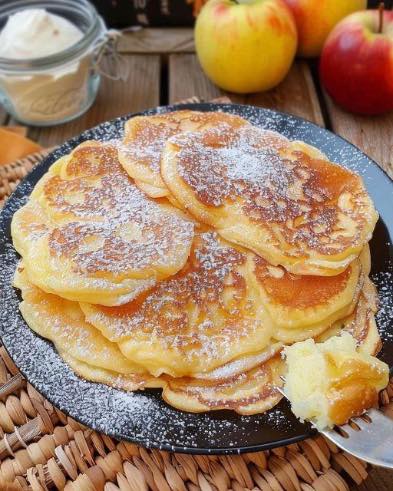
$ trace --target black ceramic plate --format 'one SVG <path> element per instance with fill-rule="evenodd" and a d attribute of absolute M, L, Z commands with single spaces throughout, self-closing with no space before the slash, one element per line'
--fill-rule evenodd
<path fill-rule="evenodd" d="M 34 169 L 18 187 L 3 209 L 0 221 L 0 292 L 0 335 L 6 348 L 26 378 L 46 397 L 56 406 L 85 425 L 118 438 L 132 441 L 144 446 L 158 447 L 168 450 L 195 453 L 222 453 L 245 452 L 270 448 L 295 442 L 312 434 L 310 426 L 302 424 L 294 417 L 285 401 L 266 414 L 249 417 L 241 417 L 229 411 L 222 411 L 203 414 L 189 414 L 178 411 L 166 405 L 162 400 L 159 391 L 146 391 L 142 393 L 127 394 L 100 384 L 91 383 L 80 379 L 65 365 L 51 344 L 33 333 L 24 322 L 18 310 L 19 295 L 11 286 L 11 280 L 18 258 L 12 246 L 10 235 L 10 224 L 13 214 L 27 199 L 34 185 L 54 161 L 83 141 L 89 139 L 108 140 L 121 137 L 124 121 L 130 117 L 126 116 L 98 126 L 67 142 L 45 159 L 38 167 Z M 255 107 L 234 105 L 187 104 L 179 107 L 205 111 L 220 110 L 237 114 L 244 117 L 256 125 L 278 131 L 291 139 L 301 139 L 317 147 L 327 154 L 332 161 L 338 162 L 362 175 L 381 217 L 377 225 L 371 244 L 373 263 L 372 276 L 379 289 L 382 305 L 377 319 L 384 342 L 381 358 L 393 366 L 393 306 L 392 269 L 393 249 L 392 245 L 393 229 L 393 183 L 379 167 L 358 149 L 334 134 L 311 123 L 293 116 Z M 150 114 L 172 111 L 175 107 L 164 107 L 144 112 Z"/>

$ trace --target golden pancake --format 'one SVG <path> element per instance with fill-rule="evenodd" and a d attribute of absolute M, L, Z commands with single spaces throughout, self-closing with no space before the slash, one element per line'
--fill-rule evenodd
<path fill-rule="evenodd" d="M 366 278 L 355 310 L 350 316 L 338 321 L 322 334 L 316 338 L 316 342 L 323 342 L 332 337 L 338 335 L 343 331 L 347 331 L 356 339 L 360 351 L 366 354 L 372 355 L 376 355 L 381 348 L 382 344 L 381 340 L 375 320 L 375 314 L 377 310 L 378 295 L 375 286 L 369 278 Z"/>
<path fill-rule="evenodd" d="M 183 270 L 171 278 L 160 283 L 151 291 L 120 307 L 106 307 L 81 303 L 87 321 L 95 326 L 110 340 L 118 343 L 125 356 L 143 366 L 155 376 L 165 373 L 174 376 L 189 376 L 208 372 L 232 360 L 245 355 L 258 353 L 270 343 L 272 325 L 260 301 L 258 290 L 248 276 L 253 275 L 252 253 L 231 246 L 211 231 L 196 234 L 189 260 Z"/>
<path fill-rule="evenodd" d="M 280 377 L 284 370 L 284 363 L 279 354 L 259 366 L 247 372 L 229 378 L 223 379 L 219 382 L 215 381 L 210 382 L 193 379 L 167 379 L 167 384 L 163 391 L 162 397 L 166 402 L 180 410 L 191 412 L 200 412 L 224 409 L 229 409 L 243 415 L 250 415 L 264 412 L 275 406 L 282 397 L 276 388 L 282 385 Z"/>
<path fill-rule="evenodd" d="M 310 275 L 303 276 L 291 274 L 281 267 L 271 265 L 261 258 L 255 255 L 255 276 L 259 286 L 261 298 L 274 323 L 274 337 L 282 342 L 289 343 L 301 341 L 321 334 L 335 322 L 351 314 L 356 306 L 360 292 L 363 286 L 365 276 L 369 274 L 369 249 L 366 245 L 359 258 L 355 259 L 345 271 L 337 275 L 321 277 Z"/>
<path fill-rule="evenodd" d="M 45 291 L 73 300 L 101 303 L 105 305 L 117 305 L 128 301 L 152 286 L 161 279 L 172 275 L 182 268 L 188 257 L 192 241 L 194 224 L 181 212 L 169 204 L 157 203 L 147 198 L 132 182 L 118 162 L 116 150 L 111 146 L 89 141 L 74 150 L 70 156 L 55 164 L 38 184 L 27 204 L 15 213 L 12 224 L 12 233 L 15 247 L 26 260 L 25 264 L 30 280 Z"/>
<path fill-rule="evenodd" d="M 83 314 L 77 302 L 72 302 L 44 292 L 30 283 L 24 270 L 24 266 L 22 262 L 17 268 L 14 279 L 14 286 L 20 289 L 23 300 L 20 304 L 20 310 L 26 322 L 32 330 L 41 336 L 51 340 L 59 350 L 67 352 L 76 359 L 104 369 L 123 374 L 145 373 L 143 369 L 123 356 L 117 345 L 109 341 L 96 329 L 90 324 L 86 322 Z"/>
<path fill-rule="evenodd" d="M 152 376 L 146 373 L 139 373 L 123 374 L 105 369 L 100 367 L 94 366 L 79 360 L 71 355 L 67 352 L 58 349 L 60 355 L 78 376 L 91 381 L 105 384 L 112 387 L 126 391 L 131 391 L 142 390 L 146 388 L 161 388 L 165 386 L 166 382 L 161 378 L 152 377 Z"/>
<path fill-rule="evenodd" d="M 167 403 L 180 410 L 191 412 L 201 412 L 224 409 L 230 409 L 240 414 L 247 415 L 262 413 L 274 407 L 282 397 L 276 388 L 282 384 L 279 376 L 283 371 L 283 363 L 279 356 L 273 358 L 249 372 L 226 378 L 213 382 L 200 381 L 190 378 L 182 378 L 176 379 L 168 377 L 153 378 L 149 379 L 139 375 L 122 375 L 100 368 L 95 367 L 80 361 L 65 352 L 59 352 L 63 358 L 78 375 L 88 380 L 105 384 L 126 391 L 132 391 L 148 388 L 163 388 L 162 397 Z"/>
<path fill-rule="evenodd" d="M 134 228 L 142 221 L 153 222 L 151 226 L 157 228 L 157 224 L 162 222 L 169 230 L 174 229 L 179 233 L 179 223 L 188 232 L 192 227 L 189 221 L 182 223 L 185 218 L 183 213 L 161 201 L 157 207 L 157 202 L 147 199 L 138 189 L 119 163 L 116 148 L 110 144 L 105 144 L 93 141 L 88 141 L 81 144 L 68 155 L 61 158 L 53 164 L 47 173 L 36 186 L 32 194 L 33 198 L 42 205 L 46 213 L 58 223 L 67 222 L 84 221 L 101 223 L 111 220 L 121 224 L 135 223 Z M 134 230 L 127 230 L 123 232 L 130 234 Z M 192 239 L 192 235 L 188 234 L 189 243 Z M 176 239 L 175 235 L 172 240 Z"/>
<path fill-rule="evenodd" d="M 77 299 L 83 301 L 99 302 L 110 305 L 117 305 L 129 301 L 140 293 L 154 286 L 155 278 L 145 279 L 125 279 L 117 282 L 106 278 L 96 278 L 89 275 L 77 274 L 72 268 L 66 269 L 64 263 L 60 265 L 57 256 L 52 256 L 47 246 L 48 236 L 52 230 L 47 224 L 47 218 L 41 207 L 32 199 L 15 214 L 12 224 L 13 243 L 16 249 L 26 260 L 25 265 L 26 272 L 31 282 L 48 292 L 57 293 L 63 297 L 72 300 Z"/>
<path fill-rule="evenodd" d="M 200 132 L 188 132 L 170 138 L 163 151 L 161 162 L 161 175 L 170 191 L 181 206 L 202 222 L 212 226 L 227 240 L 249 248 L 273 265 L 281 265 L 290 272 L 295 274 L 328 276 L 339 274 L 356 258 L 370 238 L 378 216 L 359 176 L 347 169 L 318 157 L 305 146 L 299 149 L 299 141 L 293 144 L 280 135 L 248 125 L 237 128 L 223 125 Z"/>
<path fill-rule="evenodd" d="M 200 131 L 209 127 L 214 127 L 223 122 L 235 127 L 247 124 L 247 121 L 237 116 L 218 112 L 201 112 L 186 110 L 181 110 L 175 112 L 145 116 L 136 116 L 127 121 L 125 125 L 123 143 L 119 149 L 119 160 L 130 176 L 135 179 L 135 183 L 149 196 L 155 198 L 163 197 L 169 194 L 168 190 L 160 175 L 160 163 L 161 153 L 167 139 L 172 136 L 187 131 Z"/>
<path fill-rule="evenodd" d="M 23 300 L 20 305 L 21 312 L 29 326 L 38 334 L 52 341 L 63 358 L 77 374 L 88 380 L 107 384 L 113 387 L 129 391 L 147 388 L 164 388 L 163 397 L 168 403 L 179 409 L 195 412 L 222 409 L 232 409 L 242 414 L 252 414 L 265 411 L 277 403 L 280 397 L 275 388 L 280 382 L 279 375 L 282 371 L 282 363 L 279 355 L 274 355 L 274 350 L 264 354 L 264 360 L 260 361 L 257 367 L 245 372 L 234 370 L 231 366 L 221 368 L 221 376 L 218 372 L 208 380 L 196 380 L 188 378 L 171 379 L 171 377 L 157 378 L 151 376 L 123 356 L 116 345 L 105 338 L 90 324 L 86 322 L 78 304 L 44 292 L 29 283 L 22 264 L 16 270 L 14 285 L 21 290 Z M 275 352 L 279 351 L 277 345 Z"/>

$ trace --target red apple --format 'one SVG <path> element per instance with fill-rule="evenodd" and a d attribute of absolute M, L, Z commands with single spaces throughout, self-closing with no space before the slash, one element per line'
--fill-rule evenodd
<path fill-rule="evenodd" d="M 381 10 L 364 11 L 352 14 L 341 21 L 329 35 L 322 52 L 320 66 L 320 73 L 321 81 L 330 96 L 341 106 L 351 112 L 368 115 L 374 115 L 393 110 L 393 12 Z"/>

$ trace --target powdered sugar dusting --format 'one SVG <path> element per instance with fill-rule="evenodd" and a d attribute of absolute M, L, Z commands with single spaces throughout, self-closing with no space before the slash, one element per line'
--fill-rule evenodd
<path fill-rule="evenodd" d="M 383 341 L 388 341 L 393 343 L 393 331 L 392 327 L 393 319 L 393 266 L 391 263 L 389 271 L 382 271 L 373 275 L 372 278 L 378 288 L 379 300 L 379 307 L 376 316 L 376 318 L 378 329 Z"/>
<path fill-rule="evenodd" d="M 250 231 L 251 239 L 248 244 L 246 236 L 242 243 L 252 248 L 258 247 L 254 238 L 254 233 L 266 234 L 265 229 L 278 236 L 277 243 L 282 243 L 282 236 L 290 246 L 282 255 L 303 257 L 311 249 L 325 255 L 335 255 L 351 247 L 363 245 L 368 238 L 367 233 L 375 216 L 373 207 L 360 180 L 355 174 L 329 162 L 313 158 L 303 152 L 292 150 L 289 141 L 281 135 L 250 126 L 244 126 L 235 129 L 226 123 L 202 132 L 180 134 L 169 139 L 173 154 L 165 157 L 164 176 L 177 199 L 181 200 L 187 192 L 196 197 L 201 204 L 209 209 L 213 220 L 215 208 L 224 207 L 220 225 L 222 229 L 232 226 L 233 214 L 239 215 L 239 221 Z M 189 186 L 178 195 L 172 186 L 180 177 Z M 232 216 L 226 221 L 225 214 Z"/>
<path fill-rule="evenodd" d="M 183 263 L 178 264 L 179 258 L 186 258 L 193 236 L 193 223 L 179 215 L 173 208 L 163 206 L 147 198 L 132 182 L 117 160 L 116 150 L 110 145 L 92 145 L 77 149 L 67 163 L 65 169 L 66 175 L 65 179 L 57 175 L 46 178 L 42 197 L 50 206 L 44 209 L 51 215 L 61 214 L 61 222 L 67 222 L 59 226 L 56 221 L 48 232 L 48 245 L 51 255 L 56 259 L 70 260 L 75 271 L 82 275 L 102 275 L 106 273 L 134 277 L 136 272 L 149 268 L 150 276 L 165 268 L 179 269 Z M 37 238 L 33 228 L 24 241 L 32 248 L 36 248 L 33 241 Z"/>
<path fill-rule="evenodd" d="M 174 111 L 176 112 L 164 113 L 159 112 L 153 118 L 143 119 L 132 119 L 126 123 L 124 139 L 119 149 L 123 157 L 122 160 L 125 164 L 128 171 L 132 176 L 136 178 L 135 171 L 135 165 L 144 167 L 146 171 L 150 172 L 159 178 L 160 172 L 160 163 L 161 153 L 168 138 L 185 131 L 198 131 L 209 125 L 217 124 L 221 120 L 229 120 L 235 125 L 246 124 L 240 118 L 226 114 L 214 112 L 182 111 Z"/>
<path fill-rule="evenodd" d="M 176 275 L 162 282 L 138 303 L 116 309 L 90 305 L 84 307 L 86 318 L 90 323 L 105 331 L 105 335 L 116 342 L 129 340 L 128 346 L 132 343 L 133 354 L 140 346 L 143 352 L 169 351 L 166 359 L 162 360 L 162 365 L 170 364 L 170 360 L 176 359 L 178 364 L 187 367 L 188 363 L 201 364 L 201 371 L 208 371 L 217 360 L 223 360 L 249 342 L 249 337 L 258 335 L 258 343 L 267 343 L 271 335 L 270 325 L 258 315 L 259 307 L 250 295 L 242 270 L 245 264 L 247 256 L 226 243 L 214 232 L 207 232 L 196 235 L 190 257 L 185 268 Z"/>
<path fill-rule="evenodd" d="M 225 123 L 201 133 L 187 133 L 175 136 L 169 141 L 180 148 L 178 156 L 178 170 L 181 177 L 193 188 L 204 203 L 217 207 L 223 205 L 224 199 L 241 195 L 246 195 L 255 198 L 255 194 L 266 195 L 268 189 L 272 187 L 277 191 L 278 197 L 286 197 L 289 186 L 293 181 L 292 168 L 285 164 L 272 147 L 271 143 L 274 139 L 274 134 L 266 137 L 266 132 L 250 127 L 242 127 L 235 132 L 231 126 Z M 282 144 L 287 144 L 284 138 Z"/>

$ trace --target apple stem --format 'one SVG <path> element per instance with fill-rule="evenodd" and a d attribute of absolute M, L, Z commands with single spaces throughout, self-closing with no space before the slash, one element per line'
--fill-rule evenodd
<path fill-rule="evenodd" d="M 384 7 L 384 2 L 380 2 L 378 9 L 379 13 L 379 24 L 378 33 L 382 33 L 383 27 L 383 23 Z"/>

